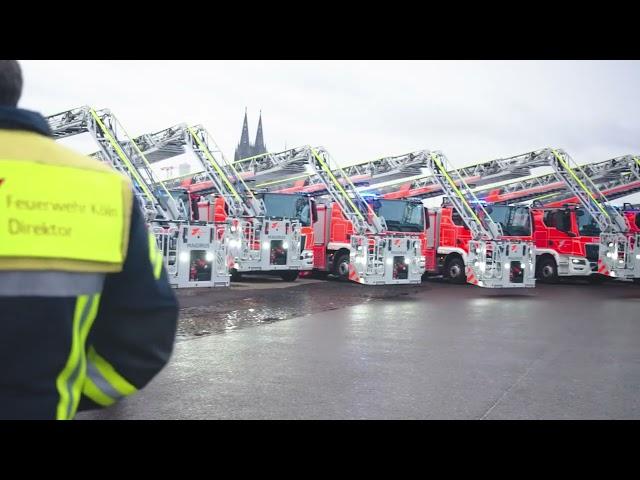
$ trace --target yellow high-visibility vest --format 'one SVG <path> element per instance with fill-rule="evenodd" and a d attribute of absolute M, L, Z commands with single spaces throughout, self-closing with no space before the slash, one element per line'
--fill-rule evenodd
<path fill-rule="evenodd" d="M 0 130 L 0 270 L 49 270 L 91 272 L 117 272 L 121 270 L 126 257 L 132 204 L 132 188 L 128 179 L 104 164 L 74 152 L 39 134 L 21 131 Z"/>

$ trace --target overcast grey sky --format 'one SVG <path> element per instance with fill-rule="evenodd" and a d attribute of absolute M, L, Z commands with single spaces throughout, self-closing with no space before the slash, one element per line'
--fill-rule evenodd
<path fill-rule="evenodd" d="M 262 108 L 265 140 L 271 152 L 303 144 L 324 145 L 341 165 L 421 149 L 442 149 L 456 167 L 548 146 L 563 147 L 580 163 L 602 160 L 624 154 L 640 152 L 640 123 L 636 117 L 640 99 L 640 62 L 634 61 L 22 61 L 25 85 L 21 106 L 49 114 L 84 105 L 111 109 L 132 135 L 159 130 L 177 123 L 204 124 L 227 156 L 231 157 L 240 136 L 245 105 L 249 110 L 250 133 L 253 141 L 259 112 Z"/>

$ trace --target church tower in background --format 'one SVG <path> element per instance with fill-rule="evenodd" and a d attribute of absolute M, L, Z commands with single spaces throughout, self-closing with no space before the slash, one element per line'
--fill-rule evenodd
<path fill-rule="evenodd" d="M 263 129 L 262 125 L 261 110 L 260 113 L 258 127 L 254 144 L 250 143 L 249 134 L 247 113 L 247 109 L 245 107 L 245 113 L 241 136 L 240 141 L 235 150 L 234 157 L 234 161 L 262 154 L 267 152 L 266 146 L 264 140 Z"/>

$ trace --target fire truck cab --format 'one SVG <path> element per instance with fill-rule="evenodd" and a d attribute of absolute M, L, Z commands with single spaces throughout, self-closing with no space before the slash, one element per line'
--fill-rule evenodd
<path fill-rule="evenodd" d="M 429 210 L 429 221 L 427 225 L 425 247 L 426 271 L 428 275 L 441 275 L 451 283 L 463 283 L 467 282 L 466 270 L 472 234 L 460 215 L 453 206 L 444 206 L 439 208 Z M 495 223 L 500 225 L 504 234 L 500 240 L 532 242 L 531 223 L 531 212 L 527 206 L 489 205 L 483 208 Z M 508 264 L 510 281 L 514 283 L 520 283 L 524 282 L 522 266 L 517 264 Z M 477 212 L 482 222 L 483 210 Z"/>
<path fill-rule="evenodd" d="M 534 224 L 534 237 L 538 258 L 537 277 L 543 281 L 556 281 L 558 276 L 585 276 L 598 275 L 599 244 L 600 228 L 588 211 L 578 205 L 568 205 L 561 208 L 533 208 Z M 591 281 L 597 281 L 602 279 L 594 277 Z"/>
<path fill-rule="evenodd" d="M 255 193 L 256 198 L 263 203 L 265 216 L 260 218 L 247 218 L 247 224 L 243 227 L 237 223 L 230 228 L 233 234 L 238 229 L 244 229 L 244 238 L 248 238 L 247 249 L 259 253 L 262 249 L 259 271 L 278 275 L 286 281 L 294 281 L 298 276 L 300 271 L 307 271 L 313 268 L 313 230 L 313 225 L 318 214 L 315 199 L 303 194 L 264 193 Z M 198 206 L 200 218 L 212 222 L 225 222 L 229 215 L 229 209 L 223 197 L 212 194 L 200 199 Z M 247 251 L 235 255 L 230 266 L 233 277 L 238 278 L 239 272 L 255 270 L 256 256 Z M 230 251 L 238 250 L 240 245 L 237 239 L 231 239 L 230 244 Z M 257 221 L 264 222 L 264 229 L 250 228 Z M 263 232 L 268 239 L 260 238 L 255 232 Z M 297 268 L 289 269 L 290 265 Z M 299 223 L 299 227 L 293 223 Z"/>
<path fill-rule="evenodd" d="M 363 214 L 370 216 L 374 214 L 385 219 L 387 229 L 384 233 L 389 237 L 384 247 L 389 253 L 385 260 L 390 263 L 390 269 L 379 266 L 382 275 L 388 272 L 388 283 L 420 283 L 424 269 L 423 251 L 426 211 L 421 202 L 412 200 L 390 200 L 371 197 L 364 197 L 368 205 L 362 206 Z M 365 249 L 371 250 L 379 246 L 353 245 L 352 238 L 354 231 L 354 225 L 344 214 L 336 201 L 317 205 L 317 220 L 314 224 L 314 266 L 317 272 L 331 273 L 341 278 L 350 278 L 350 264 L 354 254 L 356 259 Z"/>

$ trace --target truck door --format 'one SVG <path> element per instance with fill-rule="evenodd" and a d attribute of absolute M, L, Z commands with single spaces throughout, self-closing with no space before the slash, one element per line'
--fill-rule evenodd
<path fill-rule="evenodd" d="M 439 229 L 439 216 L 438 211 L 430 210 L 425 209 L 425 214 L 429 220 L 426 226 L 426 242 L 424 251 L 426 271 L 434 273 L 437 271 L 437 252 L 439 237 L 438 233 Z"/>
<path fill-rule="evenodd" d="M 572 243 L 571 238 L 576 236 L 572 231 L 572 220 L 570 211 L 561 209 L 555 210 L 547 210 L 544 214 L 544 223 L 548 229 L 547 243 L 546 248 L 551 248 L 562 254 L 572 254 Z"/>
<path fill-rule="evenodd" d="M 313 225 L 313 239 L 314 243 L 313 247 L 314 259 L 314 268 L 325 270 L 326 268 L 326 259 L 328 236 L 328 227 L 327 223 L 328 219 L 327 212 L 327 207 L 324 205 L 317 205 L 317 218 Z"/>

